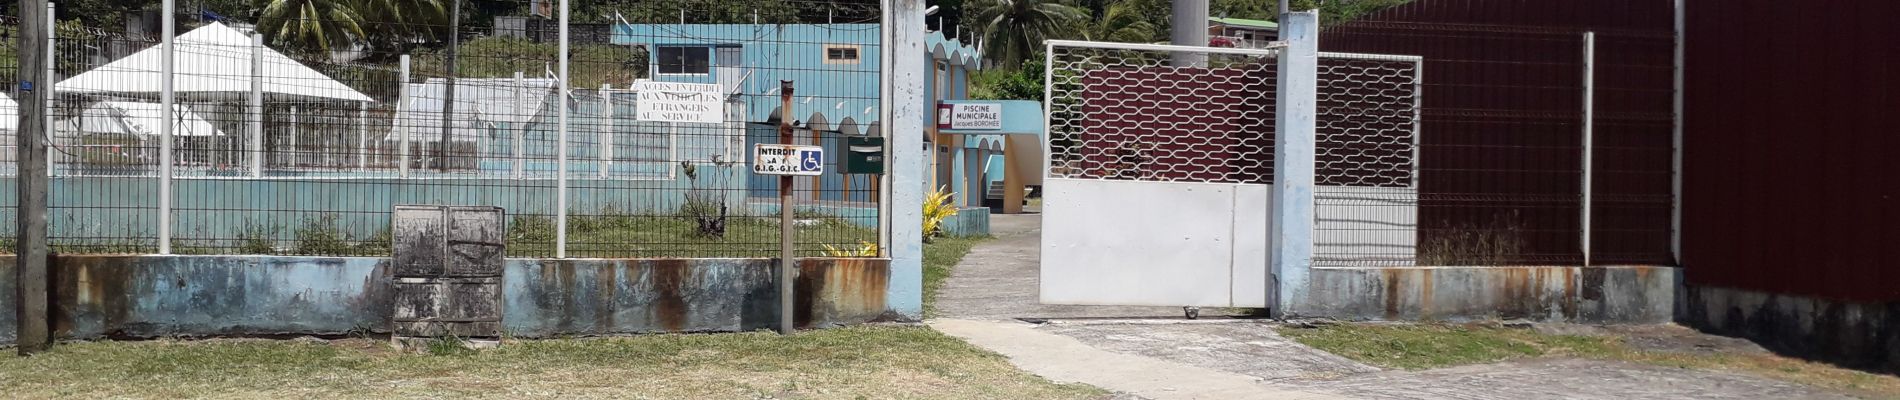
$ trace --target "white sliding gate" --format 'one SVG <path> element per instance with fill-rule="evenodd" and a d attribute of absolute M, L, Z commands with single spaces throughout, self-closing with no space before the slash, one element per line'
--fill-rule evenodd
<path fill-rule="evenodd" d="M 1040 301 L 1049 304 L 1220 307 L 1272 307 L 1270 274 L 1276 89 L 1279 49 L 1242 49 L 1060 41 L 1051 41 L 1048 48 L 1047 94 L 1049 167 L 1045 172 Z M 1322 53 L 1318 61 L 1315 212 L 1313 262 L 1332 265 L 1369 261 L 1411 260 L 1416 244 L 1418 58 Z M 1402 207 L 1355 207 L 1367 201 Z"/>

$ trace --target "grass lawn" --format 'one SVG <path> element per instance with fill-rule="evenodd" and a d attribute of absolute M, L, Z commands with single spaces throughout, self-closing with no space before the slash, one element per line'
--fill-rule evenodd
<path fill-rule="evenodd" d="M 766 333 L 650 335 L 629 337 L 516 341 L 497 349 L 433 354 L 394 353 L 381 341 L 354 339 L 327 342 L 247 339 L 67 343 L 34 357 L 0 357 L 0 392 L 9 398 L 165 398 L 198 397 L 253 398 L 700 398 L 1098 398 L 1105 393 L 1087 386 L 1053 384 L 1013 368 L 1001 357 L 923 327 L 863 326 L 805 332 L 789 337 Z"/>
<path fill-rule="evenodd" d="M 1474 325 L 1341 324 L 1307 328 L 1280 328 L 1280 334 L 1312 347 L 1380 367 L 1416 370 L 1535 357 L 1571 357 L 1628 361 L 1672 367 L 1732 371 L 1882 398 L 1900 398 L 1900 377 L 1876 374 L 1764 353 L 1655 351 L 1633 348 L 1616 336 L 1546 335 L 1533 330 Z"/>

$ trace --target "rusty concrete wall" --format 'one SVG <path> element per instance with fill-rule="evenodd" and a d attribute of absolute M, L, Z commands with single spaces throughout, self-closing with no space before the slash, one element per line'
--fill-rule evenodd
<path fill-rule="evenodd" d="M 625 333 L 742 331 L 775 328 L 778 315 L 778 293 L 772 260 L 762 259 L 570 259 L 511 262 L 504 278 L 504 324 L 509 334 L 528 336 L 621 334 Z M 795 321 L 801 329 L 867 322 L 883 318 L 886 312 L 885 290 L 888 280 L 888 261 L 869 259 L 801 259 L 795 283 Z"/>
<path fill-rule="evenodd" d="M 1695 285 L 1684 287 L 1683 306 L 1677 322 L 1718 334 L 1746 337 L 1775 351 L 1805 357 L 1814 357 L 1855 367 L 1900 372 L 1900 302 L 1853 302 L 1740 289 Z"/>
<path fill-rule="evenodd" d="M 1356 268 L 1313 268 L 1311 290 L 1314 304 L 1309 308 L 1311 315 L 1350 320 L 1432 320 L 1455 321 L 1517 319 L 1598 323 L 1660 323 L 1672 320 L 1680 274 L 1676 268 L 1632 266 L 1626 267 L 1454 267 Z"/>
<path fill-rule="evenodd" d="M 12 256 L 0 257 L 5 264 L 0 266 L 0 345 L 15 343 L 17 339 L 17 319 L 13 316 L 16 312 L 17 302 L 15 292 L 16 288 L 15 260 Z"/>
<path fill-rule="evenodd" d="M 216 256 L 70 256 L 57 258 L 52 267 L 53 327 L 62 339 L 235 335 L 334 335 L 356 330 L 387 331 L 391 297 L 387 259 L 358 257 Z M 777 291 L 770 259 L 582 259 L 560 260 L 509 259 L 503 275 L 504 323 L 507 333 L 524 337 L 634 333 L 751 330 L 774 326 L 777 316 Z M 891 319 L 885 299 L 890 262 L 876 259 L 803 259 L 795 285 L 798 325 L 813 328 Z M 5 296 L 0 302 L 0 345 L 12 343 L 15 319 L 12 294 L 13 258 L 0 255 L 0 286 Z"/>

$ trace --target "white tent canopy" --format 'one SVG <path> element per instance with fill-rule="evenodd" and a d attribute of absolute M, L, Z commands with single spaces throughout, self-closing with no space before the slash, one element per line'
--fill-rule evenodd
<path fill-rule="evenodd" d="M 0 94 L 0 131 L 16 131 L 18 128 L 20 114 L 18 110 L 18 103 L 5 94 Z"/>
<path fill-rule="evenodd" d="M 369 97 L 269 48 L 253 48 L 251 38 L 232 28 L 216 22 L 175 37 L 174 92 L 181 94 L 223 95 L 238 98 L 249 95 L 253 78 L 260 81 L 262 92 L 273 97 L 359 101 L 372 101 Z M 151 47 L 60 82 L 54 88 L 61 93 L 159 93 L 162 89 L 163 45 Z M 253 68 L 254 54 L 259 68 Z"/>
<path fill-rule="evenodd" d="M 69 121 L 83 134 L 120 134 L 144 136 L 156 135 L 161 124 L 163 109 L 162 104 L 152 103 L 104 101 L 96 103 L 82 112 L 80 116 Z M 219 136 L 223 135 L 213 124 L 181 105 L 174 105 L 176 113 L 173 134 L 177 136 Z"/>

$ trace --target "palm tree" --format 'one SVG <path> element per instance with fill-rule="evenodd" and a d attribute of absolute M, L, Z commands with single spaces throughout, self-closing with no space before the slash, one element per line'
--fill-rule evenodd
<path fill-rule="evenodd" d="M 1159 41 L 1160 28 L 1148 20 L 1148 15 L 1143 15 L 1140 10 L 1129 3 L 1112 3 L 1104 11 L 1102 16 L 1083 32 L 1088 40 L 1099 41 L 1144 43 Z"/>
<path fill-rule="evenodd" d="M 1050 0 L 977 0 L 966 14 L 972 17 L 968 20 L 980 31 L 986 58 L 998 61 L 1007 68 L 1014 68 L 1041 46 L 1044 40 L 1063 37 L 1064 29 L 1073 22 L 1086 17 L 1085 13 L 1077 8 Z"/>
<path fill-rule="evenodd" d="M 414 45 L 419 41 L 429 41 L 445 36 L 449 29 L 449 9 L 452 0 L 353 0 L 353 6 L 366 21 L 365 31 L 369 34 L 361 40 L 377 54 L 398 54 Z"/>
<path fill-rule="evenodd" d="M 301 52 L 320 54 L 349 47 L 365 36 L 366 21 L 351 0 L 261 0 L 257 26 L 257 30 L 265 35 L 274 45 L 286 47 Z"/>

